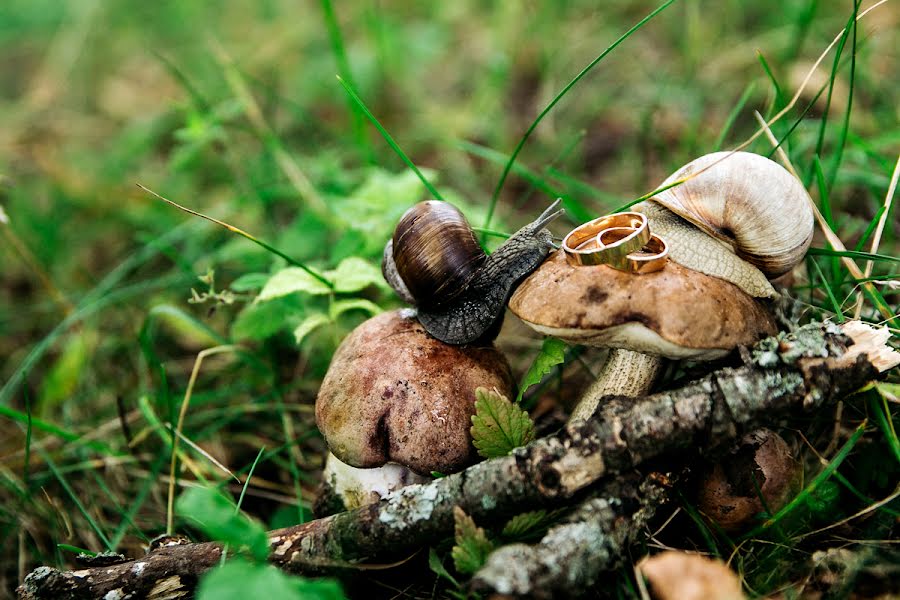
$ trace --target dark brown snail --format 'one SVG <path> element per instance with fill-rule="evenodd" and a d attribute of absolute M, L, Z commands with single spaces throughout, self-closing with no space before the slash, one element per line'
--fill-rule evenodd
<path fill-rule="evenodd" d="M 433 337 L 450 344 L 467 344 L 495 335 L 499 329 L 507 302 L 517 283 L 541 264 L 553 246 L 550 232 L 543 227 L 563 213 L 557 200 L 533 222 L 521 229 L 489 255 L 485 254 L 464 216 L 457 208 L 443 201 L 426 201 L 413 206 L 401 218 L 391 239 L 385 247 L 382 268 L 386 280 L 402 299 L 416 306 L 419 321 Z"/>

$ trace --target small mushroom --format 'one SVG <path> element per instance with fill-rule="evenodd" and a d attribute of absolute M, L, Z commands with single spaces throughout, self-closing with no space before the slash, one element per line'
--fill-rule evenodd
<path fill-rule="evenodd" d="M 416 319 L 414 310 L 402 309 L 381 314 L 368 320 L 354 330 L 337 349 L 320 388 L 316 404 L 316 421 L 331 451 L 340 461 L 357 468 L 379 467 L 388 462 L 399 463 L 422 475 L 437 471 L 443 473 L 455 472 L 473 462 L 476 456 L 470 437 L 471 417 L 474 413 L 475 389 L 479 387 L 493 388 L 510 397 L 514 386 L 509 364 L 494 346 L 451 346 L 430 336 Z"/>
<path fill-rule="evenodd" d="M 524 322 L 539 332 L 576 344 L 618 349 L 612 351 L 602 374 L 572 415 L 572 419 L 586 418 L 592 413 L 602 395 L 615 394 L 637 396 L 646 392 L 661 364 L 661 358 L 709 360 L 726 356 L 735 346 L 752 343 L 775 332 L 773 317 L 757 301 L 730 282 L 691 270 L 671 262 L 662 270 L 644 275 L 636 275 L 603 265 L 572 267 L 561 252 L 557 252 L 523 283 L 511 299 L 510 308 Z"/>
<path fill-rule="evenodd" d="M 773 513 L 781 509 L 799 489 L 801 471 L 799 463 L 793 457 L 789 446 L 781 436 L 767 429 L 760 429 L 744 436 L 728 455 L 708 469 L 701 482 L 698 497 L 698 509 L 727 532 L 739 531 L 753 524 L 757 515 L 765 511 Z"/>

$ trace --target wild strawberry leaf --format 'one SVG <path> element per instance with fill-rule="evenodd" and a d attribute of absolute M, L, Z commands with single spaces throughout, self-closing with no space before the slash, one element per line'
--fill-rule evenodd
<path fill-rule="evenodd" d="M 543 342 L 541 349 L 526 373 L 519 387 L 519 392 L 515 402 L 520 403 L 523 396 L 529 387 L 540 382 L 546 374 L 550 372 L 554 366 L 564 362 L 567 344 L 561 340 L 550 337 L 546 337 Z"/>
<path fill-rule="evenodd" d="M 457 572 L 465 574 L 475 573 L 483 566 L 488 556 L 493 550 L 493 545 L 487 538 L 483 528 L 477 527 L 474 521 L 457 505 L 454 509 L 455 529 L 455 544 L 451 552 Z"/>
<path fill-rule="evenodd" d="M 534 439 L 534 425 L 528 414 L 497 391 L 479 387 L 476 391 L 476 414 L 472 416 L 471 434 L 475 448 L 482 457 L 491 458 L 507 455 L 514 448 L 525 445 Z"/>

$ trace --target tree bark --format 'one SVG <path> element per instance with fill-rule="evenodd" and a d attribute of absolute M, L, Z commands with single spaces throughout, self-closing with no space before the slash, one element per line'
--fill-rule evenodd
<path fill-rule="evenodd" d="M 856 344 L 836 326 L 816 324 L 801 328 L 793 334 L 766 339 L 746 354 L 744 367 L 722 369 L 682 388 L 622 402 L 613 401 L 598 408 L 592 417 L 514 451 L 511 455 L 482 462 L 459 473 L 397 491 L 380 502 L 270 533 L 271 563 L 293 573 L 320 574 L 369 560 L 383 562 L 389 557 L 407 555 L 422 546 L 453 535 L 453 507 L 458 505 L 476 521 L 502 519 L 524 511 L 560 506 L 585 489 L 652 458 L 685 450 L 709 452 L 729 443 L 747 431 L 829 405 L 851 393 L 900 360 L 879 336 L 855 336 Z M 193 590 L 199 576 L 219 562 L 222 546 L 212 543 L 174 545 L 156 549 L 141 559 L 65 572 L 43 566 L 32 572 L 18 589 L 19 598 L 96 598 L 117 590 L 124 597 L 176 598 Z"/>

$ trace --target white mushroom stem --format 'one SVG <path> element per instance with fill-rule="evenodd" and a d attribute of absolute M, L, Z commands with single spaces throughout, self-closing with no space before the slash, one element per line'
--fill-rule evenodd
<path fill-rule="evenodd" d="M 390 462 L 380 467 L 361 469 L 345 464 L 329 452 L 323 473 L 323 479 L 332 492 L 340 498 L 348 511 L 370 503 L 379 501 L 390 493 L 408 485 L 430 482 L 430 478 L 419 475 L 402 465 Z"/>
<path fill-rule="evenodd" d="M 597 406 L 604 397 L 613 396 L 639 397 L 647 394 L 662 370 L 663 360 L 659 356 L 623 349 L 611 349 L 599 375 L 583 394 L 571 416 L 570 423 L 587 419 L 594 413 Z"/>

